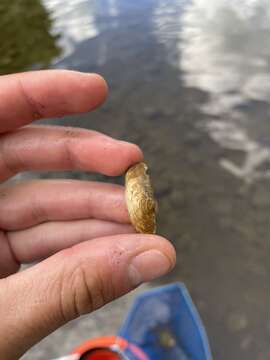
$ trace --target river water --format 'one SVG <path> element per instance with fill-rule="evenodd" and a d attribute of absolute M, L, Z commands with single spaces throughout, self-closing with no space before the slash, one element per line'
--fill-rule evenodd
<path fill-rule="evenodd" d="M 155 285 L 179 280 L 185 282 L 198 308 L 207 329 L 214 358 L 221 360 L 255 360 L 269 360 L 270 316 L 270 264 L 269 260 L 270 248 L 270 101 L 270 3 L 266 0 L 193 0 L 45 0 L 41 3 L 31 0 L 34 10 L 31 19 L 36 19 L 36 37 L 26 21 L 20 26 L 25 27 L 25 47 L 18 41 L 16 57 L 6 44 L 0 46 L 9 56 L 0 55 L 0 69 L 2 73 L 42 67 L 65 68 L 98 72 L 107 79 L 110 89 L 109 99 L 103 107 L 91 114 L 66 118 L 59 123 L 95 129 L 139 144 L 143 149 L 153 180 L 159 205 L 159 231 L 173 242 L 179 254 L 176 270 Z M 39 177 L 58 177 L 65 176 L 88 179 L 93 177 L 83 173 L 57 174 L 42 173 Z M 52 339 L 59 342 L 67 335 L 72 338 L 72 328 Z M 5 16 L 5 6 L 14 17 L 9 2 L 0 6 L 0 16 Z M 62 348 L 50 352 L 47 341 L 47 357 L 63 354 Z M 100 333 L 108 333 L 108 329 L 99 317 Z M 89 329 L 85 319 L 84 328 L 87 337 L 93 335 Z M 40 359 L 38 346 L 31 358 Z M 45 40 L 40 48 L 41 37 Z M 107 182 L 103 176 L 96 177 Z M 28 51 L 37 48 L 36 53 Z M 112 179 L 118 183 L 122 179 Z"/>

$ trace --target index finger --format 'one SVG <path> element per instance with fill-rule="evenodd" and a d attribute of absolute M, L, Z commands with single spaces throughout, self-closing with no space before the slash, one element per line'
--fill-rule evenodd
<path fill-rule="evenodd" d="M 0 77 L 0 133 L 15 129 L 40 118 L 59 117 L 70 114 L 86 112 L 95 108 L 105 100 L 108 89 L 105 80 L 100 76 L 96 74 L 90 74 L 73 71 L 63 70 L 43 70 L 10 75 L 5 75 Z"/>

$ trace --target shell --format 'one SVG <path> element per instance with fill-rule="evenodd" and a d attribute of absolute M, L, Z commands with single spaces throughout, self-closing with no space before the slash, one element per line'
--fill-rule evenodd
<path fill-rule="evenodd" d="M 125 176 L 125 191 L 126 201 L 130 219 L 137 232 L 153 234 L 156 233 L 156 210 L 157 206 L 154 197 L 153 189 L 151 184 L 149 175 L 146 173 L 147 167 L 145 163 L 141 162 L 129 168 Z"/>

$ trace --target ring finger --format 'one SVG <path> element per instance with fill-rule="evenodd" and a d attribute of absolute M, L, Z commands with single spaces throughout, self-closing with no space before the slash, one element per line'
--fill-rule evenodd
<path fill-rule="evenodd" d="M 131 225 L 127 224 L 123 224 L 100 220 L 90 219 L 86 219 L 84 220 L 67 221 L 57 222 L 51 222 L 42 224 L 23 230 L 6 232 L 7 240 L 14 256 L 19 263 L 27 263 L 40 260 L 49 256 L 61 250 L 72 246 L 78 243 L 96 238 L 114 235 L 134 233 L 135 231 Z"/>

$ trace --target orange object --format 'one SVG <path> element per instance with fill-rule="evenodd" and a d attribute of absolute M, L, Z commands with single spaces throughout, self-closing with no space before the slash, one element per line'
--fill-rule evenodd
<path fill-rule="evenodd" d="M 124 351 L 128 345 L 127 341 L 121 338 L 114 336 L 109 337 L 105 337 L 95 338 L 87 341 L 82 344 L 73 350 L 72 354 L 78 354 L 81 356 L 80 360 L 119 360 L 123 358 L 112 349 L 117 345 L 120 351 Z"/>
<path fill-rule="evenodd" d="M 117 360 L 121 359 L 118 354 L 114 353 L 113 352 L 109 350 L 104 350 L 102 349 L 98 350 L 99 349 L 91 351 L 89 352 L 91 353 L 83 355 L 82 358 L 84 360 Z"/>

